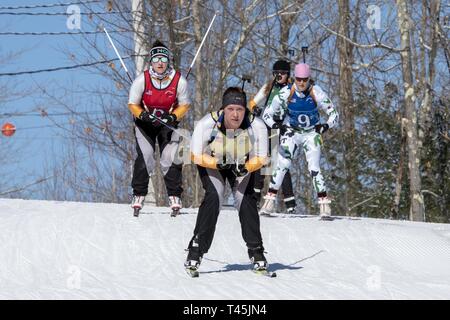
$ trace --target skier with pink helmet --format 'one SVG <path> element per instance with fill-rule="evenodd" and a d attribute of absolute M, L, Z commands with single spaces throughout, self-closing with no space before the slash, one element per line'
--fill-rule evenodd
<path fill-rule="evenodd" d="M 311 74 L 309 65 L 305 63 L 300 63 L 295 66 L 295 77 L 302 78 L 309 78 Z"/>
<path fill-rule="evenodd" d="M 311 80 L 311 73 L 310 66 L 304 62 L 295 66 L 295 80 L 293 85 L 282 89 L 265 110 L 262 118 L 268 126 L 274 129 L 280 129 L 281 136 L 279 149 L 268 192 L 263 206 L 260 212 L 261 215 L 270 215 L 273 211 L 275 199 L 284 177 L 285 172 L 291 167 L 292 161 L 300 150 L 304 151 L 317 196 L 321 219 L 328 219 L 331 214 L 330 203 L 324 179 L 319 166 L 322 142 L 322 136 L 327 130 L 336 126 L 339 120 L 339 115 L 334 105 L 325 92 Z M 323 110 L 328 116 L 327 122 L 321 122 L 319 109 Z M 283 121 L 278 123 L 275 119 L 283 116 Z"/>

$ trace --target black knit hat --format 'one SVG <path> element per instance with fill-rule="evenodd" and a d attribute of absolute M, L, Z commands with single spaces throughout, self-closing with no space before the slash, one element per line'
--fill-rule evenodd
<path fill-rule="evenodd" d="M 221 109 L 222 109 L 228 105 L 232 104 L 244 106 L 242 107 L 247 108 L 247 101 L 245 92 L 240 89 L 241 88 L 235 87 L 228 87 L 230 88 L 226 89 L 223 95 L 222 100 L 222 105 Z"/>
<path fill-rule="evenodd" d="M 288 61 L 284 60 L 277 60 L 273 65 L 272 71 L 285 71 L 289 73 L 290 73 L 290 65 Z"/>
<path fill-rule="evenodd" d="M 150 51 L 150 59 L 154 58 L 152 57 L 162 56 L 167 57 L 169 60 L 171 53 L 170 51 L 161 41 L 157 40 L 153 43 L 152 48 Z"/>

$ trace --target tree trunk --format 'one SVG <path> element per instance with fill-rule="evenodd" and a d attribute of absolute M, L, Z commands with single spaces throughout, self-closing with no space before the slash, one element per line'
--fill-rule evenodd
<path fill-rule="evenodd" d="M 132 16 L 134 36 L 134 54 L 136 55 L 134 59 L 136 68 L 135 72 L 136 76 L 140 74 L 144 71 L 145 67 L 145 60 L 143 55 L 147 52 L 143 39 L 145 32 L 144 24 L 142 18 L 145 12 L 143 0 L 132 0 Z M 156 180 L 154 179 L 155 175 L 153 175 L 149 182 L 148 189 L 148 193 L 145 201 L 153 205 L 157 204 L 155 194 L 159 193 L 157 188 L 158 184 Z"/>
<path fill-rule="evenodd" d="M 147 50 L 144 43 L 143 39 L 143 35 L 145 35 L 145 29 L 142 18 L 145 11 L 143 5 L 143 0 L 132 0 L 132 16 L 134 36 L 134 54 L 136 55 L 134 59 L 136 68 L 136 75 L 138 75 L 144 71 L 145 65 L 145 61 L 144 56 L 140 56 L 146 54 Z"/>
<path fill-rule="evenodd" d="M 201 49 L 197 57 L 197 60 L 194 66 L 195 87 L 194 104 L 194 123 L 202 118 L 205 113 L 204 102 L 204 94 L 202 88 L 204 88 L 203 80 L 205 75 L 201 73 L 205 71 L 202 66 L 203 54 Z M 193 17 L 193 23 L 194 37 L 195 49 L 194 54 L 198 49 L 203 38 L 201 16 L 201 0 L 195 0 L 193 3 L 192 13 Z M 191 165 L 189 170 L 191 174 L 193 193 L 193 206 L 196 207 L 200 205 L 201 201 L 200 196 L 201 198 L 201 182 L 199 178 L 198 171 L 195 165 Z"/>
<path fill-rule="evenodd" d="M 354 104 L 352 84 L 353 80 L 352 68 L 353 60 L 353 47 L 351 43 L 338 36 L 337 43 L 339 54 L 339 93 L 340 107 L 342 111 L 344 152 L 343 157 L 344 157 L 345 177 L 344 208 L 347 215 L 355 215 L 350 211 L 356 195 L 355 184 L 356 177 L 355 166 L 355 149 L 354 142 L 355 138 L 354 117 Z M 350 37 L 350 13 L 349 0 L 339 0 L 338 4 L 339 8 L 339 34 Z"/>
<path fill-rule="evenodd" d="M 193 76 L 195 77 L 195 89 L 194 104 L 197 108 L 194 108 L 194 120 L 200 120 L 204 114 L 202 94 L 203 83 L 202 70 L 202 63 L 203 55 L 201 51 L 198 55 L 196 64 L 194 66 L 194 72 Z M 202 40 L 202 33 L 201 26 L 202 28 L 201 17 L 201 13 L 200 0 L 195 0 L 193 3 L 192 13 L 193 19 L 194 41 L 195 47 L 194 54 L 198 49 Z"/>
<path fill-rule="evenodd" d="M 405 144 L 406 140 L 404 134 L 404 125 L 402 121 L 400 116 L 400 122 L 402 122 L 401 129 L 400 155 L 400 157 L 397 169 L 395 188 L 395 192 L 394 201 L 391 207 L 390 214 L 390 219 L 398 219 L 401 196 L 403 177 L 403 170 L 405 158 Z"/>
<path fill-rule="evenodd" d="M 416 98 L 416 94 L 414 90 L 414 83 L 412 66 L 411 61 L 410 33 L 411 25 L 411 18 L 408 12 L 406 0 L 397 0 L 397 6 L 398 20 L 401 38 L 401 55 L 402 71 L 404 86 L 404 93 L 406 124 L 406 129 L 408 156 L 408 161 L 410 189 L 410 220 L 417 221 L 424 221 L 424 215 L 425 211 L 423 197 L 421 190 L 420 161 L 418 146 L 419 146 L 417 128 L 417 117 L 415 105 Z"/>
<path fill-rule="evenodd" d="M 421 83 L 423 84 L 424 96 L 421 106 L 419 116 L 419 134 L 420 142 L 423 142 L 424 137 L 428 135 L 431 125 L 432 111 L 433 89 L 435 77 L 435 61 L 439 39 L 439 24 L 440 4 L 440 0 L 433 0 L 430 4 L 429 22 L 431 22 L 431 35 L 429 40 L 425 36 L 425 28 L 423 31 L 423 41 L 428 40 L 427 43 L 431 44 L 428 60 L 428 76 L 426 73 L 426 66 L 425 57 L 422 58 L 422 68 L 424 71 L 421 75 Z M 426 15 L 426 6 L 423 11 L 423 20 L 427 22 Z M 426 22 L 422 24 L 426 27 Z"/>
<path fill-rule="evenodd" d="M 281 15 L 280 32 L 280 42 L 281 52 L 284 57 L 288 57 L 289 45 L 289 41 L 291 28 L 294 21 L 296 20 L 299 13 L 294 14 L 287 14 Z M 296 6 L 292 10 L 298 10 L 303 4 L 306 0 L 298 0 Z M 284 0 L 282 6 L 284 8 L 288 6 L 292 1 Z"/>

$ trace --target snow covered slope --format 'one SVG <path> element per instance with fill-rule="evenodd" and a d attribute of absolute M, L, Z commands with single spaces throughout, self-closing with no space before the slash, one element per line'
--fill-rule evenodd
<path fill-rule="evenodd" d="M 13 200 L 0 199 L 0 299 L 450 299 L 450 225 L 418 223 L 372 219 L 340 219 L 333 221 L 318 221 L 316 217 L 284 216 L 261 219 L 263 239 L 271 269 L 277 272 L 278 278 L 267 278 L 251 273 L 245 246 L 241 237 L 237 211 L 225 209 L 220 215 L 213 244 L 200 267 L 200 278 L 192 279 L 185 274 L 183 264 L 186 254 L 185 249 L 192 234 L 196 216 L 196 209 L 183 209 L 184 214 L 172 219 L 165 208 L 144 207 L 140 218 L 133 218 L 129 205 Z"/>

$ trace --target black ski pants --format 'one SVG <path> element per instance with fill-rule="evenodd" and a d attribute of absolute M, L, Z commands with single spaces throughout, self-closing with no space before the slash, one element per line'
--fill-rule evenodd
<path fill-rule="evenodd" d="M 156 142 L 158 142 L 160 151 L 160 161 L 168 196 L 175 196 L 180 197 L 183 191 L 182 186 L 182 163 L 175 164 L 174 162 L 179 144 L 179 136 L 167 127 L 160 125 L 155 126 L 136 119 L 135 124 L 136 147 L 137 155 L 134 165 L 132 183 L 133 195 L 147 195 L 148 191 L 149 177 L 155 171 L 155 159 L 154 155 Z"/>
<path fill-rule="evenodd" d="M 226 180 L 228 180 L 233 192 L 235 208 L 238 210 L 242 236 L 248 248 L 255 248 L 263 246 L 260 230 L 260 222 L 254 190 L 254 173 L 249 173 L 242 177 L 237 178 L 230 170 L 219 170 L 209 169 L 198 166 L 198 169 L 205 193 L 203 201 L 199 209 L 193 236 L 189 244 L 189 248 L 193 247 L 193 242 L 196 242 L 202 255 L 208 251 L 212 243 L 218 217 L 224 198 L 224 192 L 226 185 Z"/>

